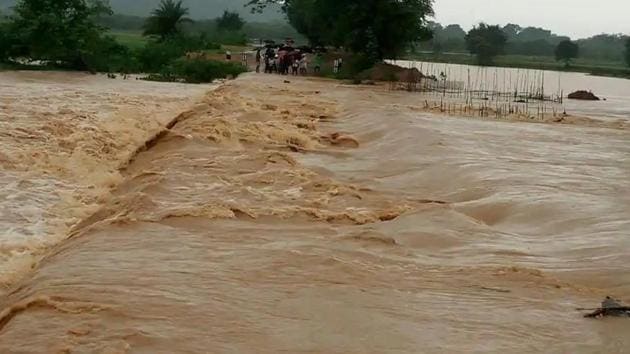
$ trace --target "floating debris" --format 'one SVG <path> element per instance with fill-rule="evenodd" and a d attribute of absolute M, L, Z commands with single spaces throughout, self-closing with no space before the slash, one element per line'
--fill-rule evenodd
<path fill-rule="evenodd" d="M 617 300 L 609 296 L 607 296 L 602 303 L 601 308 L 591 309 L 579 309 L 582 310 L 589 310 L 594 312 L 592 312 L 583 316 L 589 318 L 615 317 L 630 317 L 630 306 L 625 306 Z"/>

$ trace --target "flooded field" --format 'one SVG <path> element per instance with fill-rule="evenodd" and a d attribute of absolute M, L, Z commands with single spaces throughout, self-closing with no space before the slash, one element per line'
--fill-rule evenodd
<path fill-rule="evenodd" d="M 174 86 L 47 74 L 26 80 L 25 74 L 0 74 L 1 179 L 6 182 L 0 220 L 8 231 L 0 238 L 6 293 L 0 297 L 0 353 L 341 353 L 494 352 L 613 353 L 630 349 L 630 322 L 623 319 L 586 320 L 575 308 L 596 306 L 606 294 L 630 302 L 630 189 L 630 131 L 604 117 L 558 124 L 453 117 L 423 111 L 417 93 L 392 92 L 383 87 L 344 86 L 336 82 L 261 75 L 247 75 L 213 90 L 202 86 Z M 604 112 L 624 111 L 623 105 L 608 99 Z"/>
<path fill-rule="evenodd" d="M 568 114 L 593 117 L 611 122 L 621 120 L 626 122 L 630 121 L 630 80 L 618 78 L 595 76 L 582 73 L 495 67 L 483 67 L 466 65 L 424 62 L 416 61 L 393 61 L 391 62 L 406 68 L 415 67 L 425 74 L 439 78 L 442 72 L 448 81 L 461 84 L 475 90 L 496 90 L 504 92 L 517 92 L 543 90 L 545 95 L 561 95 L 565 97 L 572 92 L 580 90 L 590 91 L 603 100 L 600 101 L 582 101 L 565 99 L 562 105 L 555 107 L 561 113 L 564 109 Z M 555 106 L 547 103 L 546 108 L 550 112 Z"/>

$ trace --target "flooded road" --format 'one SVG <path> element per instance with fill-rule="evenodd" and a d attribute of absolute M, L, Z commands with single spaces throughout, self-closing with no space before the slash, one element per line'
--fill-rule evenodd
<path fill-rule="evenodd" d="M 630 347 L 630 322 L 622 319 L 586 320 L 574 308 L 595 306 L 606 294 L 630 301 L 630 189 L 630 132 L 613 125 L 530 123 L 450 117 L 417 110 L 418 94 L 390 92 L 380 87 L 345 86 L 332 82 L 259 75 L 247 75 L 182 106 L 181 95 L 193 97 L 201 87 L 187 86 L 179 90 L 145 87 L 153 95 L 137 106 L 149 111 L 172 95 L 173 104 L 135 117 L 155 122 L 152 112 L 170 113 L 140 135 L 152 141 L 136 154 L 143 143 L 133 139 L 90 162 L 117 177 L 104 186 L 97 203 L 66 210 L 73 218 L 51 214 L 35 218 L 45 225 L 66 224 L 66 241 L 52 240 L 39 264 L 19 278 L 0 299 L 0 353 L 295 353 L 538 352 L 569 353 L 622 352 Z M 5 210 L 32 207 L 48 210 L 36 191 L 10 200 Z M 2 166 L 4 175 L 13 174 L 17 192 L 27 173 L 14 158 Z M 103 185 L 69 173 L 46 172 L 69 186 Z M 34 224 L 22 219 L 13 226 L 29 240 L 40 233 L 23 229 Z M 30 144 L 18 137 L 15 141 L 13 156 Z M 173 127 L 152 139 L 168 121 Z M 93 187 L 74 190 L 89 196 Z M 36 155 L 29 165 L 37 165 L 41 159 Z M 15 240 L 7 234 L 1 245 Z M 66 188 L 44 183 L 42 188 Z"/>

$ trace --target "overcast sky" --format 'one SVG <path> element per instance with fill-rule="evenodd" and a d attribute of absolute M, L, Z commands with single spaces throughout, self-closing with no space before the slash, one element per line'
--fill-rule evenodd
<path fill-rule="evenodd" d="M 514 23 L 522 25 L 548 28 L 557 34 L 570 36 L 575 39 L 602 33 L 621 33 L 630 34 L 630 0 L 435 0 L 434 8 L 436 15 L 436 21 L 443 24 L 460 23 L 467 31 L 472 25 L 483 21 L 490 24 L 499 24 Z"/>

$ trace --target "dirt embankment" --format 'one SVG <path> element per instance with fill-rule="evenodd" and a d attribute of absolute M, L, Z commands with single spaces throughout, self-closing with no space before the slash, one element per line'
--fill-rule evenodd
<path fill-rule="evenodd" d="M 399 66 L 386 63 L 379 63 L 359 74 L 359 78 L 363 80 L 380 81 L 391 81 L 412 82 L 416 82 L 424 78 L 428 78 L 416 68 L 404 68 Z"/>
<path fill-rule="evenodd" d="M 570 99 L 581 100 L 594 101 L 598 101 L 601 99 L 593 93 L 594 92 L 583 90 L 579 90 L 569 94 L 567 97 Z"/>

